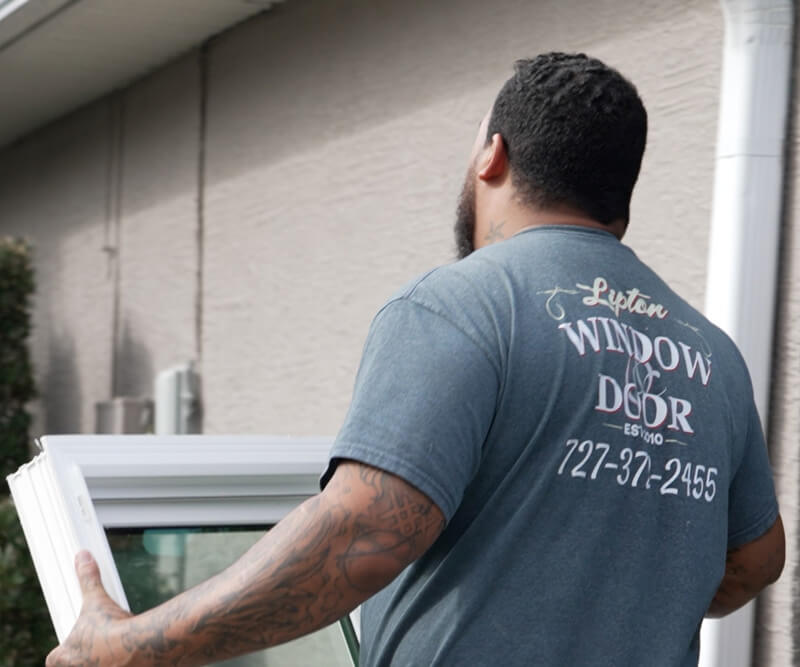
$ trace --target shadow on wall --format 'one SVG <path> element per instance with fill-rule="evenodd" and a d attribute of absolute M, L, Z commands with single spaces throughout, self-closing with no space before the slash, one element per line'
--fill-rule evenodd
<path fill-rule="evenodd" d="M 53 434 L 94 433 L 95 423 L 83 423 L 84 399 L 78 369 L 78 359 L 73 338 L 66 333 L 51 338 L 49 349 L 49 359 L 40 390 L 44 432 Z M 152 397 L 154 378 L 153 362 L 148 349 L 131 335 L 129 327 L 125 326 L 120 340 L 115 350 L 115 363 L 114 396 Z M 110 396 L 95 397 L 100 400 L 111 398 Z"/>
<path fill-rule="evenodd" d="M 68 434 L 85 432 L 91 432 L 91 425 L 82 425 L 82 394 L 80 380 L 78 373 L 74 341 L 67 333 L 51 338 L 49 350 L 49 360 L 40 391 L 45 412 L 44 424 L 46 433 L 55 433 Z"/>
<path fill-rule="evenodd" d="M 135 338 L 127 321 L 123 326 L 121 334 L 114 350 L 113 392 L 115 396 L 142 397 L 147 396 L 152 397 L 155 378 L 152 355 L 146 345 Z"/>

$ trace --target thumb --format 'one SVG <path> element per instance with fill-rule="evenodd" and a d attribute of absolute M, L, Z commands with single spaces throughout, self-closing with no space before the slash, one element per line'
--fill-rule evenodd
<path fill-rule="evenodd" d="M 100 576 L 99 568 L 95 560 L 89 551 L 85 550 L 81 550 L 76 554 L 75 561 L 75 568 L 81 591 L 84 598 L 91 595 L 104 591 Z"/>

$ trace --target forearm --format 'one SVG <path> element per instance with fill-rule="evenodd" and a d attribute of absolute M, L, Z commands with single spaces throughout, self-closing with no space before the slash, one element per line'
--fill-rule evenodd
<path fill-rule="evenodd" d="M 330 534 L 337 510 L 332 508 L 321 509 L 322 500 L 317 496 L 294 511 L 268 533 L 235 564 L 215 577 L 152 610 L 132 619 L 121 636 L 123 644 L 136 658 L 150 664 L 200 665 L 274 645 L 307 633 L 331 623 L 354 607 L 372 591 L 357 590 L 346 579 L 335 563 L 343 548 L 337 548 L 336 536 Z"/>
<path fill-rule="evenodd" d="M 383 488 L 384 472 L 354 468 L 344 470 L 330 483 L 342 485 L 344 492 L 320 495 L 305 502 L 271 530 L 236 563 L 217 576 L 150 611 L 116 624 L 112 635 L 118 652 L 131 658 L 130 665 L 202 665 L 281 643 L 308 633 L 337 620 L 390 581 L 406 565 L 421 554 L 441 528 L 441 515 L 429 505 L 387 494 Z M 345 495 L 359 483 L 373 496 L 369 515 L 352 516 Z M 348 479 L 348 475 L 359 475 L 359 480 Z"/>
<path fill-rule="evenodd" d="M 758 539 L 729 551 L 726 556 L 725 573 L 706 614 L 710 618 L 718 618 L 726 615 L 741 607 L 754 598 L 767 586 L 775 582 L 781 574 L 785 558 L 785 541 L 781 519 L 778 517 L 772 527 Z"/>
<path fill-rule="evenodd" d="M 720 618 L 738 609 L 756 597 L 763 587 L 754 587 L 741 578 L 740 572 L 730 571 L 726 566 L 726 573 L 712 601 L 706 614 L 707 618 Z"/>

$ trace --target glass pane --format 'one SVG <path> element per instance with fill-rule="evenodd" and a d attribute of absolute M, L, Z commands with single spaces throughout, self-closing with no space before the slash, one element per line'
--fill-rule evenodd
<path fill-rule="evenodd" d="M 219 572 L 235 560 L 264 534 L 270 526 L 213 527 L 154 529 L 107 529 L 107 537 L 131 610 L 138 613 L 152 607 Z M 215 664 L 227 667 L 352 667 L 353 663 L 339 625 L 335 624 L 307 636 L 270 649 Z"/>

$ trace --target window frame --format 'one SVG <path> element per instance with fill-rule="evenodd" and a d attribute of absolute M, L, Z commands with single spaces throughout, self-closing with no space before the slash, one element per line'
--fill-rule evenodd
<path fill-rule="evenodd" d="M 274 524 L 304 500 L 318 493 L 320 476 L 326 466 L 333 439 L 326 437 L 229 436 L 207 435 L 156 436 L 152 435 L 62 435 L 42 437 L 37 443 L 42 452 L 7 478 L 39 580 L 59 641 L 65 639 L 77 619 L 81 604 L 80 588 L 74 570 L 74 554 L 81 548 L 90 549 L 97 561 L 104 586 L 112 598 L 125 610 L 129 607 L 105 533 L 105 528 L 140 528 L 227 525 Z M 349 647 L 353 655 L 352 629 L 341 625 Z"/>

